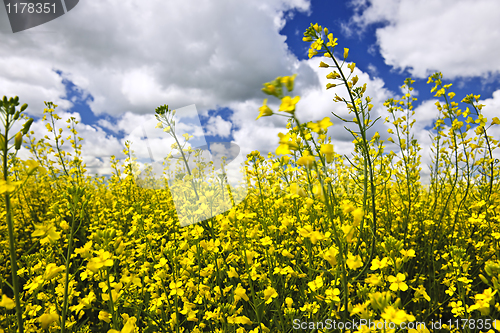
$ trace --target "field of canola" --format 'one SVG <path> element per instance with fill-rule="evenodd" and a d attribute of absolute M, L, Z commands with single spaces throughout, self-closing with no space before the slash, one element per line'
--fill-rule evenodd
<path fill-rule="evenodd" d="M 280 114 L 288 117 L 288 132 L 280 135 L 276 153 L 263 156 L 256 151 L 248 155 L 245 164 L 249 192 L 245 200 L 224 214 L 181 228 L 169 189 L 149 189 L 136 185 L 134 163 L 129 143 L 124 151 L 127 160 L 110 159 L 115 172 L 110 180 L 86 175 L 74 119 L 68 119 L 69 138 L 62 135 L 67 129 L 56 128 L 55 104 L 45 103 L 47 138 L 37 140 L 29 130 L 32 120 L 27 120 L 20 133 L 8 133 L 12 123 L 29 119 L 23 115 L 26 105 L 17 110 L 18 97 L 0 101 L 4 127 L 0 141 L 2 164 L 0 223 L 0 332 L 252 332 L 448 332 L 494 332 L 500 315 L 500 223 L 499 164 L 492 156 L 500 141 L 487 134 L 491 126 L 499 126 L 500 120 L 482 117 L 479 96 L 469 95 L 461 100 L 470 106 L 461 111 L 450 84 L 444 84 L 440 72 L 430 76 L 428 83 L 438 99 L 433 137 L 433 159 L 429 186 L 420 182 L 420 145 L 413 137 L 412 79 L 405 80 L 403 99 L 385 101 L 391 142 L 383 142 L 378 134 L 366 136 L 373 123 L 370 100 L 354 72 L 355 63 L 347 63 L 348 49 L 343 49 L 343 60 L 332 55 L 338 40 L 327 29 L 312 23 L 303 36 L 311 45 L 309 56 L 322 56 L 329 89 L 347 89 L 349 99 L 335 95 L 334 102 L 345 103 L 352 119 L 328 118 L 301 123 L 294 114 L 300 112 L 300 96 L 290 96 L 296 76 L 276 78 L 261 90 L 282 102 L 279 110 L 270 110 L 265 99 L 258 118 Z M 355 149 L 351 158 L 335 153 L 328 130 L 334 120 L 354 124 L 357 129 L 351 131 Z M 155 109 L 160 128 L 177 137 L 171 126 L 173 111 L 164 106 Z M 223 182 L 197 203 L 204 207 L 218 206 Z M 326 319 L 344 323 L 363 320 L 374 322 L 374 326 L 327 328 Z M 197 170 L 183 170 L 192 187 L 207 186 L 191 175 L 210 168 L 210 164 L 200 161 Z M 405 330 L 400 325 L 441 321 L 442 329 L 420 326 Z M 23 162 L 14 155 L 20 149 L 30 149 L 33 158 Z M 193 151 L 184 150 L 184 158 L 195 158 Z M 374 327 L 378 323 L 386 323 L 385 328 Z"/>

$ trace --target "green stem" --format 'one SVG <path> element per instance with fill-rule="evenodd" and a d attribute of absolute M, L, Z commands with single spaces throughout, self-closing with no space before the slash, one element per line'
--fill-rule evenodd
<path fill-rule="evenodd" d="M 6 216 L 8 228 L 9 241 L 11 265 L 11 269 L 13 282 L 15 303 L 16 307 L 17 320 L 19 331 L 19 333 L 24 332 L 20 299 L 20 294 L 18 277 L 17 272 L 17 263 L 13 223 L 10 202 L 10 196 L 9 192 L 5 192 L 5 199 L 7 216 Z M 5 182 L 9 181 L 8 180 L 8 164 L 7 166 L 8 159 L 8 131 L 10 126 L 9 121 L 9 115 L 10 114 L 6 113 L 5 129 L 6 129 L 4 141 L 6 146 L 3 147 L 3 176 Z"/>
<path fill-rule="evenodd" d="M 65 275 L 64 298 L 63 302 L 62 315 L 61 329 L 61 333 L 65 333 L 65 324 L 68 306 L 68 301 L 69 279 L 69 274 L 70 258 L 72 250 L 73 237 L 73 233 L 75 221 L 75 213 L 73 210 L 72 215 L 72 221 L 69 236 L 68 246 L 66 260 Z"/>

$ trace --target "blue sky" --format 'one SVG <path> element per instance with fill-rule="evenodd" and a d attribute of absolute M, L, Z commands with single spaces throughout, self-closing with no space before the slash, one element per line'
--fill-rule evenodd
<path fill-rule="evenodd" d="M 310 122 L 329 116 L 335 124 L 330 133 L 337 152 L 348 154 L 352 151 L 352 139 L 331 112 L 347 115 L 345 108 L 331 100 L 336 92 L 342 96 L 342 87 L 325 91 L 327 69 L 318 68 L 320 58 L 308 59 L 308 43 L 302 41 L 304 31 L 312 22 L 325 26 L 338 38 L 337 55 L 346 47 L 350 49 L 348 61 L 355 61 L 361 84 L 366 82 L 374 104 L 373 114 L 385 118 L 388 114 L 382 104 L 389 97 L 397 98 L 405 78 L 413 77 L 417 100 L 415 134 L 422 146 L 423 164 L 429 163 L 430 142 L 428 131 L 437 112 L 426 76 L 438 70 L 443 72 L 445 83 L 452 82 L 458 101 L 470 93 L 480 94 L 486 106 L 484 113 L 489 118 L 500 115 L 500 27 L 497 22 L 500 12 L 500 4 L 494 0 L 445 0 L 437 1 L 365 0 L 343 1 L 311 0 L 252 0 L 235 2 L 230 0 L 189 0 L 173 3 L 153 1 L 146 6 L 137 1 L 101 0 L 99 4 L 82 1 L 70 12 L 44 25 L 13 34 L 10 28 L 4 6 L 0 10 L 0 58 L 0 95 L 19 95 L 21 103 L 29 103 L 28 114 L 38 119 L 32 126 L 38 139 L 47 133 L 41 119 L 44 101 L 54 101 L 63 120 L 73 115 L 82 121 L 77 128 L 83 138 L 83 155 L 90 173 L 110 174 L 110 155 L 121 158 L 125 140 L 132 140 L 139 155 L 147 156 L 144 144 L 137 133 L 140 126 L 147 127 L 150 143 L 157 156 L 166 152 L 161 147 L 169 146 L 170 139 L 154 128 L 154 109 L 163 103 L 179 110 L 188 105 L 196 105 L 207 141 L 231 141 L 240 146 L 243 155 L 255 150 L 266 153 L 277 148 L 279 132 L 286 132 L 284 117 L 266 117 L 256 120 L 263 99 L 269 97 L 260 91 L 262 84 L 277 77 L 297 73 L 295 94 L 302 96 L 297 108 L 298 119 Z M 382 122 L 374 128 L 386 139 L 388 126 Z M 280 103 L 270 98 L 268 104 L 276 110 Z"/>

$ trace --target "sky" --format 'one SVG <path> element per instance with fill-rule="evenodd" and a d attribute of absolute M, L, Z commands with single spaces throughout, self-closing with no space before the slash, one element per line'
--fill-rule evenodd
<path fill-rule="evenodd" d="M 160 1 L 102 0 L 79 2 L 77 6 L 62 16 L 42 25 L 16 33 L 12 32 L 4 5 L 0 7 L 0 95 L 19 96 L 21 104 L 28 103 L 27 114 L 35 119 L 32 129 L 38 139 L 48 134 L 42 119 L 45 100 L 58 105 L 56 112 L 62 119 L 56 124 L 67 131 L 65 120 L 72 116 L 80 121 L 76 129 L 83 138 L 82 152 L 89 174 L 108 175 L 112 173 L 110 158 L 113 154 L 122 161 L 125 140 L 131 140 L 137 156 L 147 159 L 150 147 L 155 159 L 166 152 L 174 140 L 155 126 L 154 112 L 158 106 L 166 104 L 180 112 L 195 107 L 200 116 L 199 132 L 179 122 L 177 131 L 190 130 L 200 142 L 231 142 L 239 146 L 242 156 L 258 149 L 263 155 L 275 151 L 279 141 L 278 132 L 286 133 L 286 118 L 274 116 L 256 119 L 265 97 L 271 109 L 277 111 L 280 101 L 261 92 L 262 84 L 281 76 L 297 74 L 293 95 L 301 96 L 295 112 L 302 122 L 321 120 L 329 116 L 334 124 L 329 130 L 336 152 L 349 156 L 353 150 L 352 138 L 332 112 L 347 117 L 346 106 L 332 101 L 336 93 L 345 97 L 345 87 L 326 89 L 328 69 L 319 68 L 320 57 L 308 58 L 309 43 L 302 41 L 303 34 L 312 22 L 327 27 L 339 41 L 334 54 L 340 58 L 344 48 L 350 48 L 348 62 L 355 62 L 360 84 L 367 83 L 367 95 L 371 96 L 373 118 L 382 117 L 373 129 L 387 140 L 389 125 L 382 122 L 389 114 L 383 104 L 389 98 L 399 98 L 402 93 L 400 87 L 408 77 L 414 78 L 415 112 L 414 135 L 420 143 L 424 176 L 429 173 L 431 139 L 428 132 L 437 116 L 436 99 L 429 91 L 434 85 L 426 83 L 427 77 L 437 71 L 442 72 L 445 83 L 452 83 L 457 103 L 468 94 L 481 95 L 484 115 L 489 119 L 500 114 L 500 3 L 496 0 L 346 0 L 202 0 Z M 492 127 L 490 134 L 499 139 L 500 130 Z M 21 158 L 31 157 L 27 149 L 19 152 Z M 387 151 L 397 147 L 387 142 Z"/>

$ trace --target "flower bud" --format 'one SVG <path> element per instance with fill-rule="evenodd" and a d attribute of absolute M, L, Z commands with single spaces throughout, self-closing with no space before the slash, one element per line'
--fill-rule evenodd
<path fill-rule="evenodd" d="M 14 104 L 13 106 L 12 104 L 8 110 L 8 112 L 11 116 L 12 115 L 16 112 Z"/>
<path fill-rule="evenodd" d="M 30 127 L 34 120 L 32 119 L 34 118 L 30 118 L 24 125 L 22 131 L 23 135 L 26 135 L 28 132 L 30 128 Z"/>
<path fill-rule="evenodd" d="M 28 103 L 27 105 L 26 103 L 22 105 L 20 110 L 22 113 L 25 109 L 26 111 L 27 106 L 28 108 Z"/>
<path fill-rule="evenodd" d="M 14 116 L 13 119 L 16 120 L 19 118 L 20 112 L 21 111 L 17 111 Z"/>
<path fill-rule="evenodd" d="M 8 100 L 6 96 L 4 94 L 2 101 L 3 99 L 3 103 L 6 104 L 8 103 Z"/>
<path fill-rule="evenodd" d="M 19 97 L 17 96 L 15 96 L 14 99 L 13 98 L 15 104 L 17 104 L 19 100 Z"/>
<path fill-rule="evenodd" d="M 15 149 L 18 150 L 21 148 L 23 136 L 22 132 L 18 132 L 15 137 Z"/>

